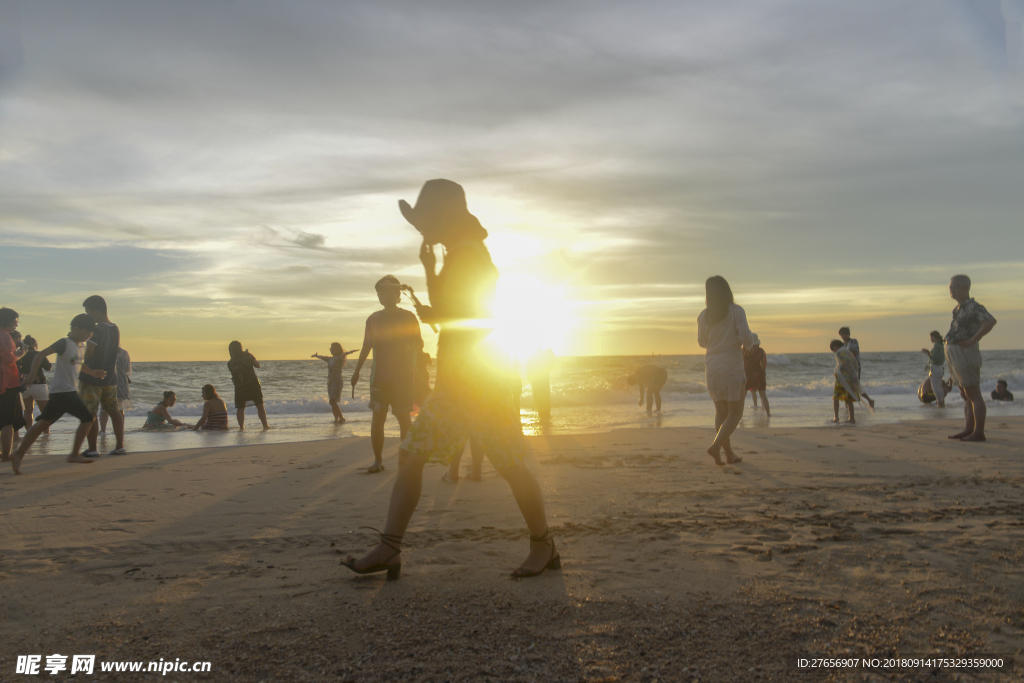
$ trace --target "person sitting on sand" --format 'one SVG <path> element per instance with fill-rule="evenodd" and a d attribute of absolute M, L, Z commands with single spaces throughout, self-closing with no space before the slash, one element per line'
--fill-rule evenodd
<path fill-rule="evenodd" d="M 1008 391 L 1008 385 L 1006 380 L 1001 379 L 997 381 L 996 388 L 991 393 L 992 400 L 1003 401 L 1013 401 L 1014 399 L 1013 394 Z"/>
<path fill-rule="evenodd" d="M 397 306 L 401 299 L 401 282 L 392 275 L 386 275 L 374 285 L 382 309 L 371 314 L 366 321 L 362 346 L 351 380 L 353 388 L 357 384 L 362 367 L 372 350 L 373 358 L 370 381 L 371 439 L 374 461 L 367 471 L 370 475 L 385 470 L 383 460 L 384 428 L 389 408 L 399 423 L 401 439 L 404 439 L 411 425 L 411 413 L 414 405 L 416 364 L 417 355 L 422 346 L 419 322 L 413 313 Z"/>
<path fill-rule="evenodd" d="M 346 363 L 347 356 L 360 350 L 356 349 L 346 352 L 340 343 L 335 342 L 330 345 L 331 357 L 323 356 L 314 353 L 311 357 L 320 359 L 326 362 L 328 366 L 328 398 L 336 424 L 342 424 L 346 422 L 339 404 L 343 387 L 342 370 Z"/>
<path fill-rule="evenodd" d="M 419 255 L 425 271 L 431 306 L 416 306 L 422 322 L 440 324 L 435 388 L 400 446 L 398 468 L 384 530 L 376 547 L 359 559 L 349 555 L 341 564 L 359 574 L 386 571 L 390 580 L 400 577 L 402 541 L 410 519 L 421 502 L 423 468 L 428 461 L 447 465 L 470 434 L 479 435 L 489 461 L 509 485 L 530 533 L 530 553 L 521 566 L 511 573 L 514 578 L 530 577 L 562 567 L 552 532 L 548 527 L 541 488 L 525 464 L 526 444 L 509 389 L 508 360 L 499 356 L 500 351 L 486 343 L 494 317 L 492 307 L 499 274 L 484 243 L 488 233 L 468 210 L 463 188 L 450 180 L 436 179 L 425 183 L 414 208 L 401 201 L 402 214 L 424 236 Z M 436 244 L 442 244 L 446 251 L 442 271 L 436 272 Z"/>
<path fill-rule="evenodd" d="M 143 429 L 149 430 L 162 428 L 168 425 L 176 427 L 186 427 L 189 426 L 175 419 L 169 414 L 168 409 L 176 403 L 176 396 L 174 391 L 165 391 L 161 402 L 155 405 L 147 414 L 145 423 Z"/>
<path fill-rule="evenodd" d="M 247 403 L 252 402 L 256 407 L 258 416 L 262 424 L 264 431 L 270 429 L 265 408 L 261 385 L 254 369 L 261 367 L 260 363 L 246 348 L 243 352 L 242 344 L 237 340 L 231 342 L 228 347 L 230 359 L 227 363 L 235 389 L 235 397 L 236 417 L 240 430 L 244 430 L 245 410 Z"/>
<path fill-rule="evenodd" d="M 698 345 L 705 349 L 706 385 L 716 410 L 715 426 L 717 431 L 715 440 L 707 451 L 717 465 L 723 465 L 719 454 L 724 450 L 728 463 L 738 463 L 742 459 L 732 451 L 730 437 L 742 419 L 746 389 L 746 381 L 742 349 L 752 347 L 753 336 L 748 326 L 745 311 L 735 303 L 732 291 L 727 281 L 722 276 L 713 276 L 706 281 L 706 307 L 698 317 Z"/>
<path fill-rule="evenodd" d="M 213 384 L 207 384 L 202 387 L 202 397 L 205 401 L 202 416 L 192 429 L 196 431 L 201 429 L 213 431 L 218 430 L 225 431 L 229 429 L 226 403 L 219 396 Z"/>
<path fill-rule="evenodd" d="M 854 402 L 861 402 L 861 396 L 868 398 L 870 408 L 874 407 L 874 402 L 863 392 L 858 375 L 858 367 L 855 355 L 839 340 L 833 340 L 830 344 L 830 348 L 835 354 L 837 364 L 835 370 L 836 379 L 833 396 L 834 422 L 839 423 L 839 401 L 845 402 L 848 410 L 849 417 L 847 423 L 855 424 Z"/>
<path fill-rule="evenodd" d="M 47 356 L 56 354 L 53 376 L 50 384 L 49 399 L 39 418 L 27 432 L 18 449 L 10 458 L 15 474 L 20 474 L 20 465 L 25 454 L 37 437 L 68 412 L 80 420 L 80 424 L 74 436 L 73 447 L 66 461 L 70 463 L 90 464 L 94 461 L 78 453 L 92 426 L 94 416 L 79 396 L 78 381 L 80 371 L 89 374 L 98 379 L 103 379 L 105 371 L 101 369 L 92 369 L 84 364 L 86 349 L 85 344 L 91 337 L 96 327 L 93 317 L 83 313 L 76 316 L 71 322 L 69 335 L 46 348 L 36 355 L 25 379 L 26 383 L 32 381 Z"/>
<path fill-rule="evenodd" d="M 945 402 L 944 383 L 942 382 L 943 370 L 943 365 L 945 362 L 945 354 L 943 346 L 942 335 L 937 331 L 930 332 L 930 338 L 933 343 L 932 349 L 923 348 L 921 352 L 928 356 L 928 362 L 927 367 L 932 388 L 933 401 L 936 397 L 938 401 L 938 407 L 945 407 Z"/>
<path fill-rule="evenodd" d="M 933 389 L 932 378 L 926 378 L 919 387 L 917 394 L 920 401 L 927 405 L 935 402 L 936 398 Z M 947 379 L 942 381 L 942 388 L 944 395 L 948 395 L 952 388 L 952 379 Z"/>
<path fill-rule="evenodd" d="M 652 408 L 656 408 L 657 412 L 661 413 L 662 400 L 660 392 L 667 381 L 668 374 L 666 370 L 657 366 L 649 364 L 638 368 L 626 380 L 630 386 L 639 385 L 640 394 L 638 406 L 643 407 L 646 395 L 647 413 L 652 413 Z"/>
<path fill-rule="evenodd" d="M 765 351 L 761 348 L 757 333 L 751 333 L 753 344 L 750 349 L 744 351 L 744 366 L 746 378 L 746 387 L 751 395 L 754 409 L 758 406 L 758 393 L 760 395 L 767 417 L 771 417 L 769 404 L 766 394 L 766 373 L 767 359 Z"/>
<path fill-rule="evenodd" d="M 966 424 L 964 430 L 947 438 L 967 441 L 986 441 L 984 432 L 987 410 L 980 387 L 982 360 L 979 341 L 993 329 L 997 321 L 983 306 L 970 297 L 971 280 L 967 275 L 959 274 L 951 278 L 949 286 L 950 297 L 958 302 L 952 313 L 951 326 L 945 337 L 946 343 L 946 355 L 950 375 L 959 388 L 963 399 Z"/>

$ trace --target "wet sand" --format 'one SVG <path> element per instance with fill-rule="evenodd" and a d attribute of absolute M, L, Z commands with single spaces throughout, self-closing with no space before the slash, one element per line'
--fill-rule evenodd
<path fill-rule="evenodd" d="M 525 555 L 527 534 L 507 486 L 486 464 L 484 482 L 442 483 L 440 465 L 426 467 L 422 500 L 406 538 L 402 580 L 388 583 L 382 576 L 357 577 L 337 564 L 345 553 L 367 550 L 375 539 L 362 525 L 382 526 L 396 466 L 394 439 L 387 442 L 384 474 L 363 474 L 371 459 L 368 438 L 106 456 L 93 465 L 68 465 L 58 456 L 27 456 L 21 476 L 0 472 L 0 635 L 5 643 L 0 680 L 13 680 L 17 654 L 97 654 L 97 661 L 209 660 L 211 674 L 169 673 L 166 681 L 699 681 L 1019 680 L 1024 674 L 1024 533 L 1024 418 L 994 419 L 985 445 L 948 442 L 959 423 L 934 421 L 872 427 L 741 430 L 733 442 L 744 463 L 717 468 L 704 451 L 712 436 L 707 428 L 624 430 L 599 435 L 531 437 L 531 465 L 541 482 L 564 569 L 520 582 L 507 577 Z M 793 667 L 798 656 L 884 656 L 917 654 L 1000 654 L 1010 663 L 1003 671 L 808 671 Z M 86 680 L 145 680 L 160 674 L 101 674 Z"/>

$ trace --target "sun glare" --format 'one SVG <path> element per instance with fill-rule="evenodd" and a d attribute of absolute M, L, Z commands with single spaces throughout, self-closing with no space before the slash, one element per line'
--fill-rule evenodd
<path fill-rule="evenodd" d="M 559 354 L 573 322 L 571 308 L 563 298 L 563 288 L 544 284 L 541 280 L 533 276 L 512 273 L 500 276 L 495 299 L 496 328 L 492 338 L 509 353 L 524 360 L 537 349 L 549 348 Z"/>

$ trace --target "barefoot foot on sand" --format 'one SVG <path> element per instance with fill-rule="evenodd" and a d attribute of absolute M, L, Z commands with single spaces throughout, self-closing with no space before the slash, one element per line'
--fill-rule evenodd
<path fill-rule="evenodd" d="M 726 462 L 729 464 L 733 464 L 737 463 L 742 462 L 742 458 L 733 454 L 727 454 L 727 458 Z"/>
<path fill-rule="evenodd" d="M 839 423 L 839 418 L 837 417 L 830 422 L 835 423 Z"/>
<path fill-rule="evenodd" d="M 851 418 L 847 420 L 846 423 L 851 424 L 856 424 L 856 422 L 854 418 Z"/>
<path fill-rule="evenodd" d="M 15 452 L 9 459 L 11 463 L 13 471 L 16 475 L 20 475 L 20 467 L 23 457 L 24 456 L 19 456 Z"/>
<path fill-rule="evenodd" d="M 971 435 L 971 432 L 965 430 L 956 434 L 947 436 L 947 438 L 953 440 L 958 440 L 962 439 L 967 436 Z"/>
<path fill-rule="evenodd" d="M 713 458 L 717 466 L 722 466 L 723 464 L 720 457 L 719 450 L 712 448 L 707 449 L 707 453 Z"/>
<path fill-rule="evenodd" d="M 90 464 L 95 461 L 78 454 L 72 454 L 67 457 L 66 461 L 69 463 L 77 463 Z"/>
<path fill-rule="evenodd" d="M 971 434 L 960 439 L 961 442 L 982 442 L 986 441 L 986 437 L 982 434 Z"/>

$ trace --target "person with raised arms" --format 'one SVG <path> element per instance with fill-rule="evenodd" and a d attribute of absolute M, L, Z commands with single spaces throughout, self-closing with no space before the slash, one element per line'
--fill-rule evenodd
<path fill-rule="evenodd" d="M 314 353 L 311 357 L 326 361 L 328 368 L 328 398 L 336 424 L 342 424 L 346 422 L 341 409 L 340 403 L 343 386 L 342 370 L 346 363 L 347 356 L 359 350 L 357 349 L 346 352 L 340 343 L 334 341 L 330 346 L 331 356 L 324 356 Z"/>

